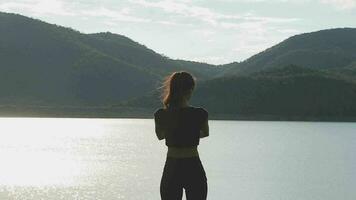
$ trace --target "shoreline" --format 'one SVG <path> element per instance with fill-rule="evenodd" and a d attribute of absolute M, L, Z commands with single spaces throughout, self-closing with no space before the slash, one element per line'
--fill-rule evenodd
<path fill-rule="evenodd" d="M 51 118 L 115 118 L 153 119 L 153 114 L 156 109 L 149 108 L 127 107 L 113 107 L 107 106 L 97 107 L 89 106 L 85 107 L 79 106 L 42 106 L 32 105 L 34 106 L 0 105 L 0 117 L 4 118 L 19 117 Z M 308 122 L 356 122 L 356 116 L 296 116 L 298 115 L 290 116 L 283 116 L 263 114 L 222 114 L 209 112 L 209 119 L 212 120 L 244 121 L 285 121 Z"/>

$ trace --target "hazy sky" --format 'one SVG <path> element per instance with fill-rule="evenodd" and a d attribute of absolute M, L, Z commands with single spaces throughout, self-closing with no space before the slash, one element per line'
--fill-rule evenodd
<path fill-rule="evenodd" d="M 84 33 L 103 32 L 108 31 L 124 35 L 160 53 L 170 57 L 220 64 L 243 60 L 295 34 L 323 29 L 339 27 L 356 27 L 356 0 L 99 0 L 0 0 L 0 11 L 17 13 L 40 19 L 47 22 L 74 28 Z"/>

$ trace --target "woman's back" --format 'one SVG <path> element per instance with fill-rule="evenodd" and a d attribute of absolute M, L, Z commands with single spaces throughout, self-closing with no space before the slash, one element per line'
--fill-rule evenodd
<path fill-rule="evenodd" d="M 208 112 L 202 108 L 189 106 L 187 107 L 161 109 L 159 109 L 154 113 L 156 125 L 164 134 L 164 138 L 166 139 L 166 145 L 169 147 L 190 147 L 197 146 L 201 135 L 200 132 L 208 118 Z"/>

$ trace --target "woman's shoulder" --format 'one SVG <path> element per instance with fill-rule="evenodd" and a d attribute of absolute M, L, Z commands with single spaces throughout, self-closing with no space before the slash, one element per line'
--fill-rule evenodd
<path fill-rule="evenodd" d="M 192 106 L 193 109 L 201 115 L 203 116 L 207 116 L 208 115 L 208 111 L 205 109 L 201 107 L 196 107 Z"/>
<path fill-rule="evenodd" d="M 192 111 L 203 115 L 208 115 L 208 111 L 205 109 L 201 107 L 191 106 L 187 107 L 185 107 L 184 110 Z M 159 108 L 154 111 L 154 116 L 158 116 L 162 114 L 163 113 L 171 111 L 177 111 L 182 109 L 169 109 L 163 108 Z"/>
<path fill-rule="evenodd" d="M 207 112 L 207 110 L 202 107 L 196 106 L 189 106 L 192 108 L 196 110 L 200 111 L 204 112 L 202 111 Z"/>
<path fill-rule="evenodd" d="M 165 109 L 163 108 L 159 108 L 154 111 L 154 115 L 155 117 L 159 116 L 162 112 L 164 112 Z"/>

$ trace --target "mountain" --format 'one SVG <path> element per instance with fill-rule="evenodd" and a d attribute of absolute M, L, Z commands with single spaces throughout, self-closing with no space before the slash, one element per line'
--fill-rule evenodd
<path fill-rule="evenodd" d="M 202 106 L 210 111 L 210 115 L 214 118 L 230 119 L 291 120 L 356 120 L 356 83 L 345 80 L 336 74 L 332 74 L 324 71 L 291 65 L 284 67 L 257 72 L 242 76 L 228 76 L 205 81 L 198 86 L 192 98 L 192 104 Z M 158 93 L 152 95 L 134 99 L 123 105 L 130 107 L 148 107 L 152 108 L 150 112 L 161 105 L 158 98 Z"/>
<path fill-rule="evenodd" d="M 325 30 L 303 34 L 294 36 L 242 62 L 236 62 L 220 66 L 223 70 L 223 74 L 219 77 L 201 82 L 198 86 L 192 98 L 192 104 L 202 106 L 208 109 L 213 118 L 231 119 L 292 120 L 356 120 L 356 29 L 348 28 Z M 159 98 L 159 90 L 152 94 L 122 102 L 120 106 L 150 108 L 150 112 L 161 105 Z"/>
<path fill-rule="evenodd" d="M 69 28 L 62 27 L 19 15 L 0 12 L 0 104 L 27 105 L 62 105 L 95 106 L 110 105 L 128 98 L 140 96 L 154 90 L 162 78 L 173 71 L 183 70 L 190 71 L 202 80 L 215 77 L 220 68 L 208 64 L 169 59 L 138 43 L 124 36 L 110 33 L 84 34 Z"/>
<path fill-rule="evenodd" d="M 334 74 L 342 78 L 343 79 L 348 80 L 354 82 L 356 82 L 356 62 L 354 62 L 349 65 L 345 67 L 338 68 L 334 68 L 325 70 L 324 71 Z"/>
<path fill-rule="evenodd" d="M 167 57 L 157 53 L 150 49 L 124 36 L 107 32 L 105 33 L 101 33 L 89 34 L 90 37 L 85 37 L 85 43 L 96 49 L 97 49 L 106 54 L 118 59 L 123 60 L 128 63 L 141 67 L 147 70 L 151 73 L 158 75 L 162 77 L 174 71 L 184 70 L 191 71 L 198 78 L 203 80 L 212 78 L 217 76 L 217 75 L 221 70 L 216 66 L 205 63 L 194 62 L 190 61 L 178 60 L 172 60 Z"/>
<path fill-rule="evenodd" d="M 163 78 L 174 71 L 185 70 L 193 73 L 198 79 L 196 90 L 192 98 L 192 104 L 209 109 L 210 119 L 292 120 L 313 120 L 356 121 L 356 29 L 348 28 L 326 30 L 294 36 L 244 61 L 217 66 L 204 63 L 170 59 L 124 36 L 108 32 L 89 34 L 85 34 L 69 28 L 62 27 L 19 15 L 0 12 L 0 116 L 31 116 L 100 117 L 152 117 L 152 112 L 161 106 L 158 89 Z"/>
<path fill-rule="evenodd" d="M 248 76 L 234 77 L 226 77 L 207 81 L 197 92 L 195 102 L 199 104 L 203 104 L 213 112 L 234 115 L 265 115 L 276 116 L 287 119 L 292 118 L 300 119 L 307 118 L 332 118 L 356 116 L 356 84 L 339 78 L 318 70 L 314 70 L 296 66 L 287 66 L 287 67 L 254 73 Z M 219 108 L 213 105 L 213 102 L 221 102 Z"/>
<path fill-rule="evenodd" d="M 292 64 L 313 69 L 328 69 L 345 67 L 356 61 L 356 28 L 340 28 L 338 29 L 331 29 L 297 35 L 293 36 L 278 44 L 259 53 L 240 63 L 233 63 L 224 66 L 228 68 L 224 73 L 224 75 L 231 75 L 246 74 L 272 68 L 281 67 Z"/>

